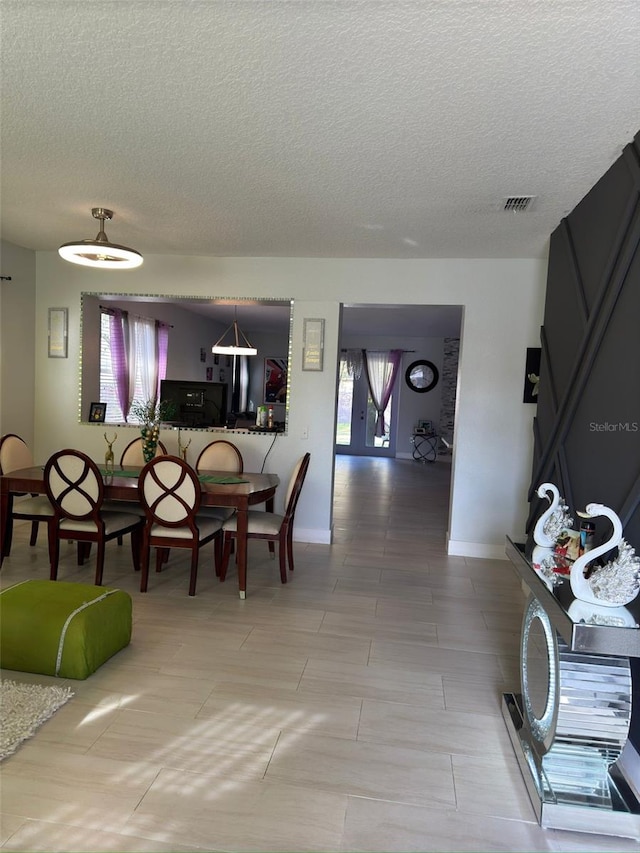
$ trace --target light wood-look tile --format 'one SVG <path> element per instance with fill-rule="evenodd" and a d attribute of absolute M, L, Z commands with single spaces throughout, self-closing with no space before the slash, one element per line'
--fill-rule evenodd
<path fill-rule="evenodd" d="M 346 796 L 318 790 L 312 792 L 299 786 L 283 784 L 276 781 L 238 781 L 215 776 L 175 770 L 164 770 L 158 776 L 128 822 L 125 832 L 165 842 L 177 841 L 220 851 L 289 851 L 338 850 L 342 837 L 346 807 Z"/>
<path fill-rule="evenodd" d="M 546 831 L 537 826 L 501 714 L 501 693 L 519 687 L 519 633 L 525 597 L 508 561 L 450 557 L 445 551 L 450 467 L 446 461 L 427 466 L 410 461 L 338 457 L 336 464 L 333 545 L 295 543 L 296 569 L 284 586 L 263 542 L 250 542 L 247 600 L 239 600 L 234 562 L 224 584 L 214 577 L 211 548 L 202 556 L 196 597 L 188 597 L 189 556 L 176 550 L 163 572 L 151 574 L 148 593 L 141 594 L 127 544 L 107 546 L 105 584 L 126 590 L 133 599 L 133 641 L 85 681 L 68 681 L 76 695 L 2 764 L 0 849 L 21 851 L 105 851 L 163 853 L 171 851 L 440 851 L 551 851 L 600 853 L 636 851 L 638 843 L 574 833 Z M 30 549 L 27 524 L 17 524 L 12 552 L 1 567 L 0 587 L 49 574 L 45 531 Z M 62 543 L 60 579 L 92 583 L 93 563 L 77 567 L 75 548 Z M 46 676 L 3 671 L 1 677 L 41 684 L 62 682 Z"/>

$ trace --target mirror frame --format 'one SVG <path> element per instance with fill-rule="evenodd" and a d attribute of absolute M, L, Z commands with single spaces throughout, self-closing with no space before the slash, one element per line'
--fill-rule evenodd
<path fill-rule="evenodd" d="M 87 297 L 117 302 L 148 303 L 179 304 L 199 303 L 204 305 L 241 306 L 254 305 L 267 307 L 272 306 L 289 307 L 287 355 L 286 356 L 290 366 L 292 351 L 294 298 L 246 297 L 212 297 L 177 294 L 149 294 L 102 291 L 81 291 L 80 321 L 79 371 L 78 382 L 78 422 L 84 425 L 91 425 L 91 421 L 83 416 L 83 411 L 88 409 L 88 401 L 83 400 L 84 373 L 85 361 L 84 357 L 85 335 L 85 301 Z M 289 410 L 291 368 L 287 371 L 286 388 L 286 402 L 284 406 L 284 425 L 283 434 L 287 435 Z M 186 427 L 183 429 L 204 432 L 233 432 L 234 428 L 218 427 Z M 137 428 L 136 424 L 125 422 L 119 422 L 113 426 Z M 265 356 L 258 353 L 256 357 L 263 366 Z M 223 320 L 212 320 L 224 326 L 227 322 L 227 317 Z"/>
<path fill-rule="evenodd" d="M 405 382 L 410 389 L 418 393 L 426 393 L 433 389 L 437 384 L 439 380 L 439 371 L 435 364 L 428 360 L 422 358 L 411 363 L 407 368 L 405 374 Z M 431 370 L 433 377 L 431 382 L 424 386 L 415 384 L 413 378 L 413 374 L 417 367 L 425 367 Z"/>

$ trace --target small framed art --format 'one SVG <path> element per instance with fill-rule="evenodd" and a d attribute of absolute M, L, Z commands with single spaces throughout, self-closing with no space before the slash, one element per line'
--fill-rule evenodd
<path fill-rule="evenodd" d="M 323 371 L 324 323 L 324 319 L 318 319 L 304 318 L 303 345 L 303 356 L 302 369 L 306 371 Z"/>
<path fill-rule="evenodd" d="M 105 422 L 107 404 L 103 402 L 92 402 L 90 408 L 89 421 L 93 423 L 101 423 Z"/>
<path fill-rule="evenodd" d="M 48 315 L 48 358 L 67 358 L 68 354 L 68 308 L 49 308 Z"/>

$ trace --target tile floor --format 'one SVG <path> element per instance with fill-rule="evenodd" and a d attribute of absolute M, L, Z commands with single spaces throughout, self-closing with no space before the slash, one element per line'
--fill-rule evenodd
<path fill-rule="evenodd" d="M 248 598 L 240 602 L 233 572 L 222 585 L 213 577 L 212 550 L 203 553 L 196 598 L 187 597 L 187 556 L 176 552 L 161 575 L 152 574 L 147 595 L 139 594 L 128 547 L 108 546 L 104 584 L 125 588 L 134 598 L 133 642 L 85 682 L 70 681 L 76 696 L 2 765 L 0 846 L 7 851 L 638 851 L 637 843 L 577 833 L 542 830 L 536 822 L 500 711 L 501 693 L 518 685 L 518 642 L 523 596 L 509 562 L 447 557 L 444 548 L 449 479 L 447 462 L 424 465 L 402 460 L 338 457 L 336 465 L 335 545 L 295 545 L 296 571 L 284 587 L 264 542 L 251 543 Z M 30 549 L 25 524 L 17 526 L 13 551 L 0 573 L 1 585 L 47 576 L 46 534 Z M 63 546 L 59 579 L 92 581 L 92 568 L 77 569 L 73 546 Z M 4 671 L 4 677 L 47 684 L 55 679 Z"/>

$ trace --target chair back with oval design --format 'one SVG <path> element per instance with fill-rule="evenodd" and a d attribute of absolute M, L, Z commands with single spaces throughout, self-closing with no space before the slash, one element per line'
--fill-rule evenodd
<path fill-rule="evenodd" d="M 33 466 L 33 457 L 29 448 L 25 442 L 18 435 L 12 434 L 6 434 L 0 440 L 0 474 L 6 474 L 16 470 Z"/>
<path fill-rule="evenodd" d="M 131 547 L 134 566 L 137 570 L 140 565 L 140 536 L 143 522 L 139 516 L 123 511 L 102 512 L 105 488 L 99 468 L 85 453 L 72 449 L 64 449 L 53 454 L 48 460 L 44 469 L 44 484 L 54 513 L 52 522 L 48 525 L 49 533 L 50 579 L 57 580 L 60 539 L 75 540 L 79 543 L 78 552 L 78 562 L 81 566 L 88 555 L 92 543 L 97 543 L 95 585 L 101 585 L 104 565 L 106 542 L 131 532 Z"/>
<path fill-rule="evenodd" d="M 168 455 L 157 456 L 146 465 L 140 473 L 139 484 L 140 497 L 147 516 L 156 524 L 169 527 L 187 526 L 193 530 L 195 516 L 199 508 L 201 499 L 201 488 L 197 475 L 190 466 L 178 457 Z"/>
<path fill-rule="evenodd" d="M 242 455 L 239 449 L 232 443 L 226 440 L 217 440 L 208 444 L 201 452 L 198 458 L 195 466 L 197 471 L 208 470 L 213 470 L 224 471 L 232 473 L 243 473 L 244 464 Z"/>
<path fill-rule="evenodd" d="M 54 507 L 56 516 L 78 520 L 98 518 L 104 495 L 104 485 L 98 467 L 88 456 L 78 450 L 66 449 L 53 454 L 47 461 L 44 472 L 45 485 L 49 499 Z"/>
<path fill-rule="evenodd" d="M 130 442 L 124 449 L 120 459 L 120 466 L 128 465 L 143 467 L 145 463 L 142 449 L 143 443 L 142 437 L 138 437 Z M 166 446 L 159 440 L 156 449 L 156 457 L 167 454 Z"/>
<path fill-rule="evenodd" d="M 146 592 L 148 583 L 150 553 L 151 547 L 156 547 L 156 572 L 160 572 L 171 548 L 189 548 L 191 552 L 191 567 L 189 587 L 189 595 L 195 595 L 197 578 L 199 549 L 210 541 L 215 540 L 214 559 L 217 574 L 221 558 L 222 521 L 216 518 L 196 515 L 200 507 L 202 491 L 197 474 L 184 460 L 175 456 L 167 455 L 156 457 L 146 464 L 139 476 L 139 495 L 146 517 L 143 535 L 141 562 L 141 592 Z"/>

